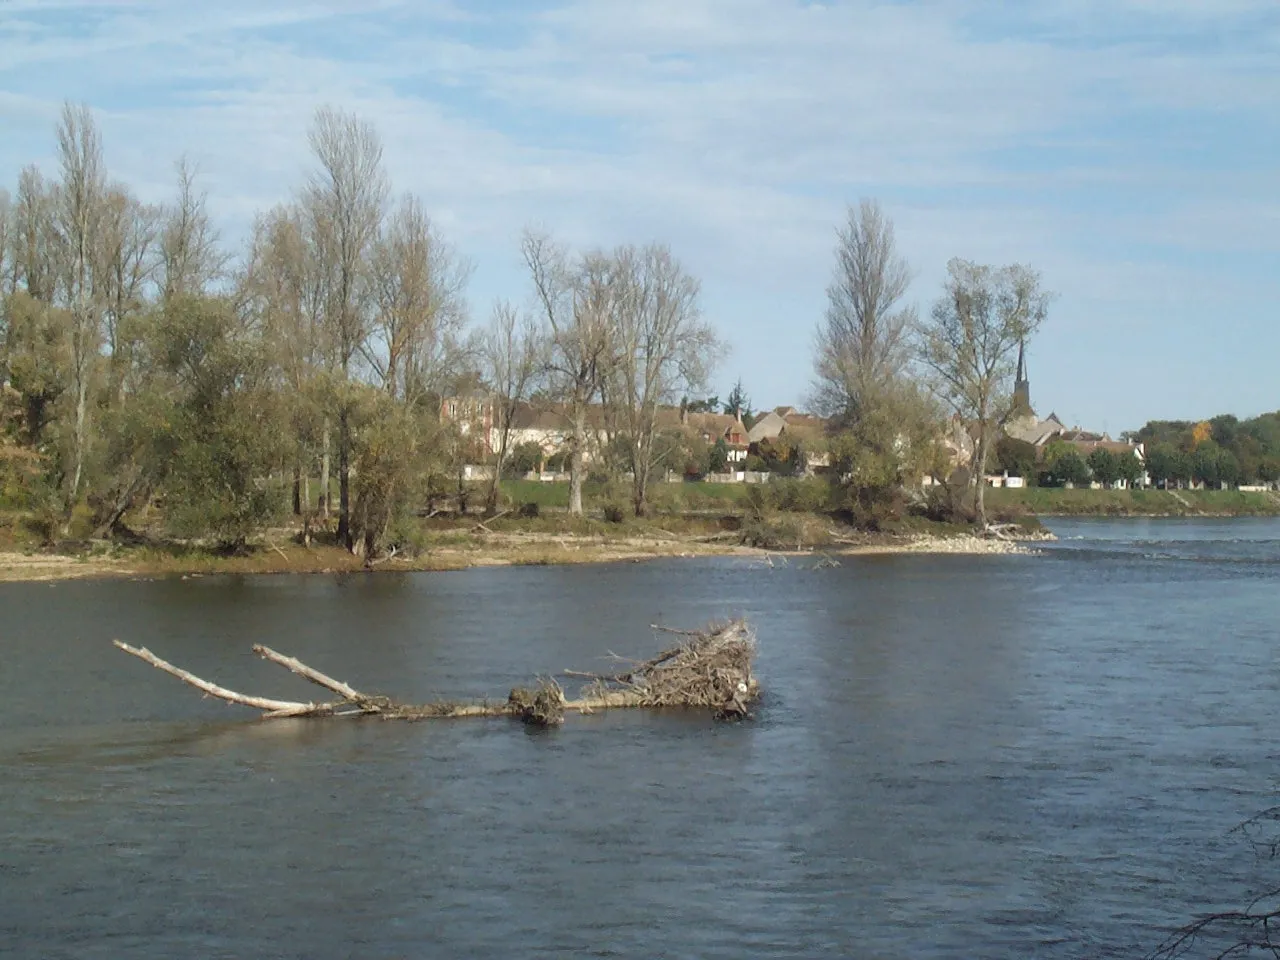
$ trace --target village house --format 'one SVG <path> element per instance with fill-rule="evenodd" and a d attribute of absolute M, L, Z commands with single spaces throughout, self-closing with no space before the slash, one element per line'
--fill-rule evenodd
<path fill-rule="evenodd" d="M 659 429 L 681 427 L 692 436 L 698 436 L 705 444 L 712 445 L 723 439 L 727 453 L 727 459 L 730 464 L 739 464 L 746 460 L 749 448 L 748 431 L 740 420 L 731 415 L 706 412 L 690 412 L 683 409 L 665 408 L 659 411 Z"/>
<path fill-rule="evenodd" d="M 1135 456 L 1145 468 L 1145 449 L 1142 444 L 1113 440 L 1106 432 L 1098 433 L 1083 430 L 1078 426 L 1068 428 L 1054 412 L 1044 419 L 1038 418 L 1031 405 L 1029 379 L 1026 370 L 1024 349 L 1020 347 L 1014 394 L 1014 413 L 1002 426 L 1004 436 L 1028 443 L 1036 448 L 1037 460 L 1043 460 L 1046 448 L 1052 443 L 1064 443 L 1072 447 L 1086 460 L 1095 450 L 1104 449 L 1118 456 Z M 986 481 L 995 486 L 1012 485 L 1010 476 L 987 476 Z M 1144 470 L 1140 486 L 1149 484 Z M 1120 480 L 1116 486 L 1123 488 L 1128 484 Z"/>
<path fill-rule="evenodd" d="M 748 431 L 741 420 L 726 414 L 691 412 L 682 407 L 660 407 L 657 416 L 658 431 L 681 430 L 709 445 L 724 440 L 730 465 L 741 465 L 747 458 L 749 446 Z M 573 432 L 571 410 L 564 404 L 534 404 L 522 401 L 517 405 L 508 440 L 508 450 L 530 443 L 538 445 L 549 460 L 566 449 Z M 478 438 L 484 446 L 477 452 L 487 459 L 495 455 L 501 440 L 495 398 L 481 390 L 442 399 L 440 411 L 442 421 L 455 424 L 462 435 Z M 609 442 L 610 432 L 603 407 L 593 403 L 586 410 L 587 434 L 584 462 L 591 463 Z"/>
<path fill-rule="evenodd" d="M 747 435 L 750 451 L 758 455 L 761 444 L 767 441 L 785 440 L 798 442 L 805 454 L 807 472 L 830 467 L 830 455 L 825 449 L 824 439 L 828 429 L 827 421 L 811 414 L 803 413 L 791 406 L 779 406 L 758 418 Z"/>

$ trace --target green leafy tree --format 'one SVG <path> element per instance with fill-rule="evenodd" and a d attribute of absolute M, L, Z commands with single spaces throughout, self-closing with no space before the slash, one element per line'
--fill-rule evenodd
<path fill-rule="evenodd" d="M 727 443 L 723 437 L 719 437 L 711 447 L 708 453 L 708 472 L 714 474 L 724 473 L 728 467 L 728 459 L 729 453 Z"/>
<path fill-rule="evenodd" d="M 997 466 L 1011 476 L 1034 479 L 1036 475 L 1037 461 L 1037 450 L 1033 443 L 1005 436 L 1000 438 L 995 449 Z"/>
<path fill-rule="evenodd" d="M 1221 447 L 1210 441 L 1201 444 L 1196 448 L 1191 458 L 1192 474 L 1192 479 L 1207 486 L 1217 486 L 1223 481 L 1223 460 Z"/>
<path fill-rule="evenodd" d="M 1147 472 L 1153 483 L 1163 487 L 1175 484 L 1181 479 L 1181 465 L 1178 460 L 1182 457 L 1180 452 L 1172 443 L 1165 441 L 1149 446 L 1147 456 Z"/>
<path fill-rule="evenodd" d="M 746 423 L 746 418 L 751 416 L 751 410 L 750 399 L 743 386 L 740 377 L 735 383 L 724 405 L 722 412 Z"/>
<path fill-rule="evenodd" d="M 378 557 L 393 531 L 406 521 L 412 508 L 427 499 L 429 491 L 426 480 L 435 465 L 427 462 L 427 452 L 433 445 L 422 442 L 429 439 L 432 426 L 410 408 L 397 403 L 383 391 L 361 386 L 356 388 L 357 397 L 351 402 L 353 434 L 353 501 L 351 519 L 353 536 L 361 543 L 366 562 Z"/>
<path fill-rule="evenodd" d="M 540 445 L 535 441 L 529 441 L 515 446 L 503 464 L 503 474 L 509 478 L 519 478 L 530 472 L 538 470 L 544 458 L 544 454 Z"/>
<path fill-rule="evenodd" d="M 68 389 L 70 356 L 67 346 L 71 324 L 70 313 L 35 299 L 23 291 L 16 291 L 7 298 L 3 309 L 5 333 L 3 360 L 11 388 L 19 394 L 23 408 L 23 438 L 28 445 L 37 447 L 44 441 L 46 428 L 56 413 L 58 401 Z"/>
<path fill-rule="evenodd" d="M 721 402 L 719 396 L 713 396 L 703 399 L 692 399 L 684 398 L 683 405 L 686 411 L 690 413 L 715 413 L 721 409 Z"/>
<path fill-rule="evenodd" d="M 1120 479 L 1131 487 L 1141 482 L 1143 471 L 1143 464 L 1136 455 L 1131 453 L 1117 455 L 1116 460 Z"/>
<path fill-rule="evenodd" d="M 1242 482 L 1243 474 L 1240 462 L 1236 455 L 1229 449 L 1220 449 L 1218 460 L 1219 482 L 1227 486 L 1237 486 Z"/>
<path fill-rule="evenodd" d="M 1069 484 L 1077 485 L 1087 483 L 1091 476 L 1088 463 L 1075 447 L 1063 441 L 1054 441 L 1046 448 L 1044 469 L 1039 480 L 1042 486 L 1059 486 Z"/>
<path fill-rule="evenodd" d="M 1209 421 L 1212 439 L 1215 443 L 1224 448 L 1230 448 L 1235 445 L 1239 432 L 1240 422 L 1236 416 L 1229 414 L 1212 417 Z"/>
<path fill-rule="evenodd" d="M 997 438 L 998 427 L 1013 407 L 1012 388 L 1017 350 L 1042 326 L 1052 296 L 1042 289 L 1040 275 L 1029 267 L 1018 265 L 994 268 L 955 258 L 949 264 L 943 295 L 936 301 L 930 315 L 918 331 L 920 360 L 933 376 L 936 390 L 963 420 L 972 425 L 975 436 L 973 464 L 976 470 L 984 467 Z M 974 514 L 979 525 L 985 526 L 985 483 L 977 482 L 974 488 Z"/>
<path fill-rule="evenodd" d="M 946 457 L 939 441 L 937 408 L 928 396 L 904 383 L 891 394 L 880 393 L 876 404 L 866 405 L 844 428 L 828 440 L 833 479 L 839 488 L 832 497 L 852 515 L 855 522 L 868 527 L 877 527 L 900 513 L 906 502 L 903 489 L 918 486 L 925 475 L 938 475 L 945 472 Z"/>
<path fill-rule="evenodd" d="M 1088 467 L 1094 480 L 1100 483 L 1107 488 L 1114 486 L 1117 481 L 1121 479 L 1121 469 L 1116 454 L 1105 448 L 1099 447 L 1091 451 L 1087 460 Z"/>
<path fill-rule="evenodd" d="M 278 515 L 281 497 L 267 481 L 280 449 L 276 400 L 267 380 L 268 369 L 260 344 L 229 302 L 219 298 L 174 298 L 156 320 L 150 343 L 158 373 L 155 390 L 168 381 L 168 401 L 158 401 L 150 422 L 156 432 L 149 446 L 168 455 L 159 484 L 167 527 L 178 536 L 210 538 L 225 551 L 242 549 L 251 535 Z"/>
<path fill-rule="evenodd" d="M 784 476 L 796 476 L 804 473 L 807 465 L 806 453 L 800 440 L 787 439 L 784 435 L 779 437 L 760 441 L 757 452 L 765 470 Z"/>

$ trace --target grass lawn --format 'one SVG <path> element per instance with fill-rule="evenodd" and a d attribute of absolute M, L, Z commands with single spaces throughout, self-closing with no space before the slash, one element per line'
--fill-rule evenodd
<path fill-rule="evenodd" d="M 746 493 L 746 485 L 734 483 L 680 482 L 672 483 L 660 482 L 651 484 L 649 490 L 651 503 L 659 511 L 703 510 L 726 508 L 731 509 L 742 502 Z M 568 509 L 568 482 L 544 482 L 533 480 L 506 480 L 501 483 L 502 492 L 515 504 L 537 503 L 540 508 Z M 603 484 L 587 482 L 584 486 L 584 500 L 588 506 L 600 503 L 609 494 Z M 619 485 L 612 490 L 614 498 L 625 503 L 630 497 L 629 486 Z"/>
<path fill-rule="evenodd" d="M 1165 491 L 1159 490 L 1101 490 L 1027 487 L 1020 489 L 992 488 L 985 493 L 989 511 L 1063 516 L 1080 515 L 1115 516 L 1166 515 L 1181 516 L 1209 515 L 1262 516 L 1280 515 L 1280 498 L 1267 493 L 1247 493 L 1234 490 Z"/>

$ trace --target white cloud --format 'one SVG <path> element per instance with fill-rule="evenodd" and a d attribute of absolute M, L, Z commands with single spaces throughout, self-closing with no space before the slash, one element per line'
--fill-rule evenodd
<path fill-rule="evenodd" d="M 358 2 L 189 4 L 142 0 L 110 3 L 10 3 L 0 29 L 0 122 L 16 134 L 0 143 L 0 182 L 12 182 L 23 162 L 48 156 L 59 101 L 82 98 L 100 108 L 112 170 L 151 200 L 170 189 L 173 159 L 185 152 L 198 162 L 229 233 L 243 232 L 255 211 L 284 198 L 307 166 L 305 129 L 314 108 L 325 101 L 358 110 L 381 128 L 397 186 L 417 190 L 479 267 L 476 297 L 520 296 L 513 246 L 523 224 L 540 221 L 579 244 L 662 237 L 705 277 L 709 304 L 736 321 L 740 356 L 770 353 L 761 389 L 794 400 L 807 382 L 808 335 L 779 345 L 773 330 L 785 308 L 787 329 L 808 328 L 821 310 L 834 226 L 847 199 L 876 194 L 895 217 L 927 298 L 950 255 L 1035 262 L 1063 295 L 1059 308 L 1063 329 L 1093 330 L 1116 312 L 1167 317 L 1171 290 L 1220 291 L 1230 270 L 1187 267 L 1187 254 L 1231 248 L 1245 254 L 1276 250 L 1275 166 L 1251 155 L 1278 142 L 1277 8 L 1271 0 L 1059 0 L 1016 8 L 991 0 L 802 4 L 780 0 L 655 0 L 623 4 L 570 0 L 547 10 L 519 5 L 482 15 L 466 5 Z M 1232 152 L 1232 137 L 1249 139 L 1248 156 Z M 1280 292 L 1255 276 L 1244 288 Z M 1262 308 L 1246 300 L 1240 324 Z M 1181 258 L 1162 260 L 1161 248 L 1177 248 Z"/>

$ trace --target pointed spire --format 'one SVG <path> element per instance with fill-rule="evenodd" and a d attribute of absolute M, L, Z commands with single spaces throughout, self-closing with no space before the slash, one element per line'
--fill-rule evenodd
<path fill-rule="evenodd" d="M 1025 354 L 1025 340 L 1020 340 L 1016 378 L 1014 388 L 1014 408 L 1020 416 L 1032 413 L 1032 409 L 1030 401 L 1030 387 L 1026 369 Z"/>

